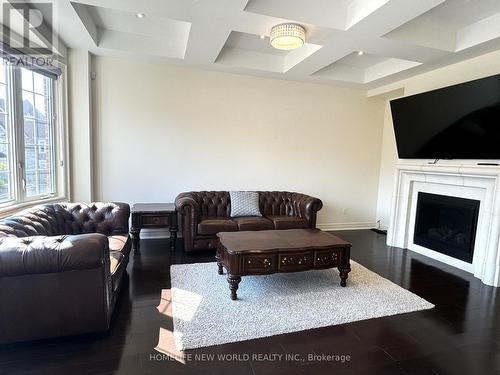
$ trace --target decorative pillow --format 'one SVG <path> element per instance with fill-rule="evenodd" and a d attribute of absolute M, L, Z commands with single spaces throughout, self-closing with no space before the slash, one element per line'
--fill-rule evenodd
<path fill-rule="evenodd" d="M 260 212 L 259 205 L 259 196 L 257 192 L 247 191 L 230 191 L 231 210 L 230 217 L 253 216 L 262 216 Z"/>

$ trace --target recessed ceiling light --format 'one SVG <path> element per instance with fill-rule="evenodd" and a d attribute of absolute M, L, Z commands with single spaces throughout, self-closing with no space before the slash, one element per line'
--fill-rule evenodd
<path fill-rule="evenodd" d="M 265 39 L 265 35 L 260 35 L 260 39 Z"/>
<path fill-rule="evenodd" d="M 358 51 L 358 54 L 357 52 L 358 56 L 361 56 L 365 53 L 362 51 Z"/>
<path fill-rule="evenodd" d="M 145 14 L 143 13 L 136 13 L 136 17 L 140 19 L 144 18 L 145 16 Z"/>

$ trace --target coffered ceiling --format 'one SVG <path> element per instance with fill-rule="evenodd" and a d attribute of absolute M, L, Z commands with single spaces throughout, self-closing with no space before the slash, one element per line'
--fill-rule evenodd
<path fill-rule="evenodd" d="M 61 39 L 71 48 L 85 48 L 97 55 L 124 57 L 245 74 L 370 89 L 500 48 L 500 0 L 494 0 L 140 0 L 56 0 L 55 4 L 55 27 Z M 270 27 L 283 22 L 300 23 L 306 30 L 306 45 L 292 51 L 279 51 L 269 45 Z M 144 18 L 138 18 L 137 13 L 145 14 Z"/>

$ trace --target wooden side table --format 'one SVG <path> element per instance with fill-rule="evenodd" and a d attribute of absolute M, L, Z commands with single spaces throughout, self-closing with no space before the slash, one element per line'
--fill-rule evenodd
<path fill-rule="evenodd" d="M 142 228 L 154 228 L 169 227 L 170 237 L 170 249 L 171 251 L 175 250 L 178 229 L 177 212 L 173 203 L 136 203 L 131 207 L 132 221 L 132 226 L 130 232 L 132 239 L 133 248 L 138 252 L 140 247 L 140 232 Z"/>

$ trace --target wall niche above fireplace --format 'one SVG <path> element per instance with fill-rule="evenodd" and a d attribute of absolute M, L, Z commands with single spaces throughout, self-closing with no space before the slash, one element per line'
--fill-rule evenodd
<path fill-rule="evenodd" d="M 419 192 L 417 202 L 417 208 L 415 221 L 414 242 L 416 244 L 472 264 L 480 202 L 479 200 L 468 199 L 456 197 Z"/>

